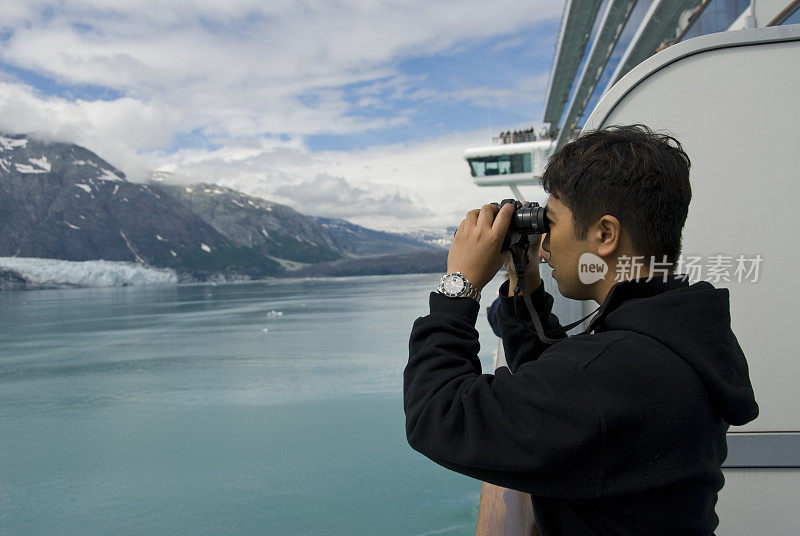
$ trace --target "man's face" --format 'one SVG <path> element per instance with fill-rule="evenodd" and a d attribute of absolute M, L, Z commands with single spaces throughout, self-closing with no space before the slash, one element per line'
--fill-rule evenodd
<path fill-rule="evenodd" d="M 563 296 L 573 299 L 584 300 L 593 298 L 589 287 L 581 282 L 578 275 L 578 270 L 581 254 L 590 250 L 588 239 L 575 239 L 572 211 L 559 200 L 551 195 L 546 205 L 547 209 L 546 215 L 549 221 L 550 229 L 542 244 L 542 248 L 546 253 L 545 257 L 550 267 L 554 269 L 552 275 L 557 282 L 559 291 Z"/>

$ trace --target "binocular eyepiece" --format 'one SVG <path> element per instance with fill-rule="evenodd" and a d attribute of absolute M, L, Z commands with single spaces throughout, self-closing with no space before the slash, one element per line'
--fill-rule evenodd
<path fill-rule="evenodd" d="M 513 199 L 505 199 L 498 203 L 493 203 L 500 208 L 507 204 L 512 204 L 514 207 L 514 212 L 512 216 L 510 225 L 503 243 L 501 250 L 506 251 L 511 247 L 517 245 L 525 246 L 529 243 L 528 235 L 536 235 L 543 234 L 549 231 L 549 222 L 545 216 L 546 212 L 546 207 L 542 207 L 535 202 L 528 202 L 524 203 Z"/>

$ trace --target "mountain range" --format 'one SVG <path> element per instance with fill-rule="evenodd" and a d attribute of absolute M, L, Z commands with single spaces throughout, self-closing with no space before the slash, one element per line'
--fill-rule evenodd
<path fill-rule="evenodd" d="M 27 136 L 0 133 L 0 257 L 35 257 L 77 261 L 92 260 L 126 261 L 154 267 L 175 269 L 182 281 L 201 281 L 212 277 L 251 278 L 294 276 L 352 275 L 443 271 L 447 252 L 434 240 L 368 229 L 343 220 L 304 215 L 289 207 L 214 184 L 176 184 L 155 180 L 144 183 L 129 182 L 123 172 L 87 149 L 73 144 L 43 141 Z"/>

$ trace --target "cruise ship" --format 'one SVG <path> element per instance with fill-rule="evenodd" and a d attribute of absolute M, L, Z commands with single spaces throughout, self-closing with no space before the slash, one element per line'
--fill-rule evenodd
<path fill-rule="evenodd" d="M 789 25 L 800 23 L 800 1 L 772 0 L 566 0 L 544 102 L 544 114 L 539 122 L 546 125 L 531 136 L 515 136 L 511 128 L 500 133 L 489 145 L 467 149 L 464 156 L 474 183 L 479 186 L 509 186 L 517 199 L 524 198 L 518 186 L 537 185 L 548 157 L 582 129 L 592 111 L 608 91 L 635 67 L 662 50 L 697 37 L 720 32 Z"/>
<path fill-rule="evenodd" d="M 611 125 L 641 123 L 677 136 L 692 159 L 691 177 L 693 197 L 684 233 L 683 256 L 696 257 L 707 263 L 694 277 L 730 289 L 731 323 L 747 358 L 761 415 L 754 422 L 728 430 L 728 457 L 722 468 L 726 481 L 715 509 L 720 519 L 718 534 L 798 534 L 800 526 L 800 408 L 800 358 L 793 338 L 796 302 L 800 294 L 800 253 L 785 236 L 800 228 L 800 214 L 794 201 L 800 197 L 797 160 L 800 81 L 800 0 L 566 0 L 544 104 L 543 126 L 531 137 L 530 129 L 514 127 L 502 132 L 489 145 L 467 149 L 464 155 L 473 181 L 477 186 L 510 188 L 517 199 L 525 199 L 520 187 L 535 191 L 548 157 L 579 132 Z M 556 297 L 556 310 L 563 323 L 580 318 L 597 307 L 594 302 L 583 304 L 559 297 L 553 279 L 543 273 L 546 288 Z M 736 278 L 732 267 L 741 259 L 759 260 L 754 278 Z M 729 261 L 727 272 L 707 269 L 710 260 Z M 528 530 L 523 512 L 520 519 L 508 521 L 521 534 Z M 497 366 L 503 365 L 501 344 Z"/>

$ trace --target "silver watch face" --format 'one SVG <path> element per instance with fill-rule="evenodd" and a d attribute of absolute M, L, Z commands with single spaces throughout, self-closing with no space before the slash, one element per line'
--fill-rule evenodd
<path fill-rule="evenodd" d="M 464 280 L 460 277 L 456 275 L 450 275 L 444 280 L 443 284 L 443 288 L 446 294 L 454 296 L 460 294 L 463 290 L 465 286 Z"/>

